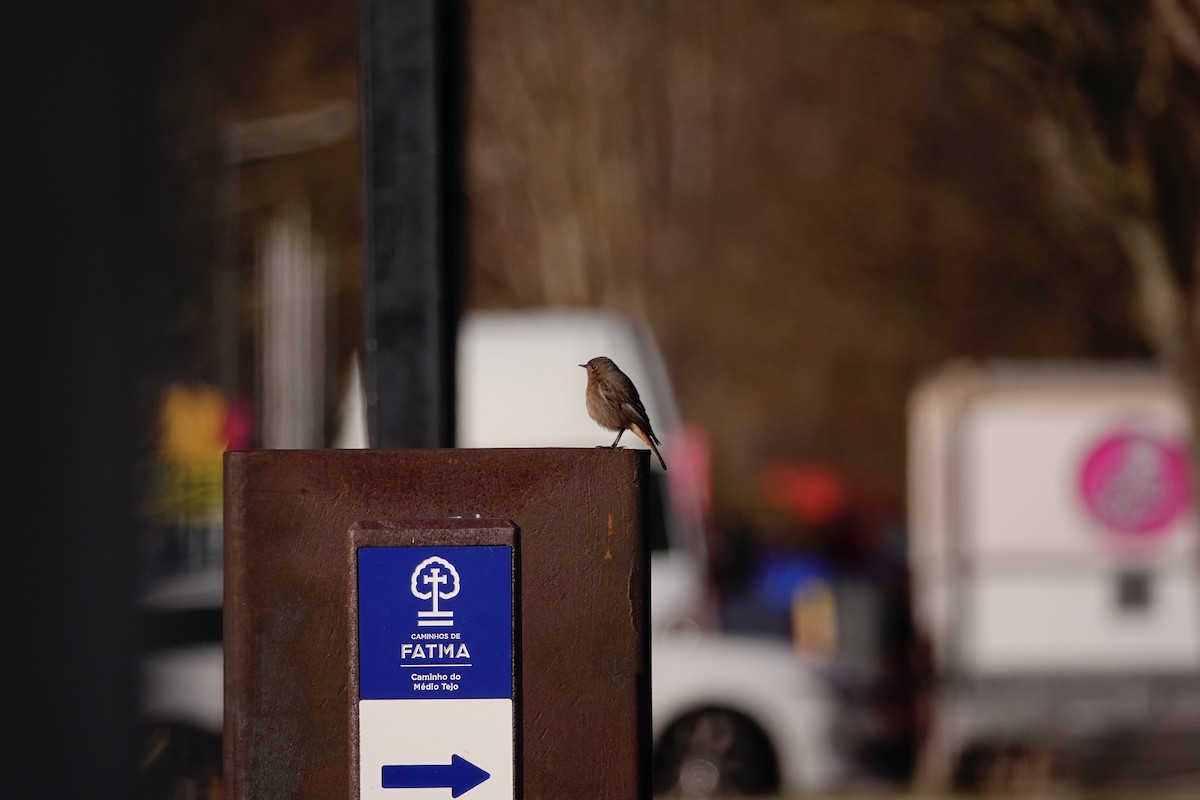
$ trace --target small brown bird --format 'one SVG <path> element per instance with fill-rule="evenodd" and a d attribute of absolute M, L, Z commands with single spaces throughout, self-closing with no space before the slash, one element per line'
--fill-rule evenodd
<path fill-rule="evenodd" d="M 589 415 L 603 428 L 617 431 L 617 437 L 609 448 L 615 448 L 626 429 L 630 430 L 651 448 L 664 470 L 668 468 L 657 446 L 660 442 L 654 433 L 646 411 L 634 384 L 617 366 L 610 358 L 599 356 L 579 365 L 587 370 L 586 404 Z"/>

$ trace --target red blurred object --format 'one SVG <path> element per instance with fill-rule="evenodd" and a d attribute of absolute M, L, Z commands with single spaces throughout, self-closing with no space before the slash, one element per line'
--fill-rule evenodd
<path fill-rule="evenodd" d="M 758 484 L 760 493 L 767 502 L 808 526 L 818 527 L 830 524 L 844 515 L 849 510 L 850 498 L 846 480 L 838 470 L 824 465 L 789 462 L 770 462 L 759 471 Z"/>
<path fill-rule="evenodd" d="M 670 470 L 665 473 L 675 505 L 676 514 L 680 516 L 684 537 L 700 537 L 702 541 L 687 541 L 688 546 L 704 553 L 713 544 L 706 540 L 710 533 L 708 523 L 711 513 L 712 497 L 711 444 L 706 431 L 698 426 L 684 423 L 671 435 L 664 449 L 669 458 Z"/>
<path fill-rule="evenodd" d="M 669 444 L 671 470 L 666 474 L 673 494 L 695 499 L 686 506 L 703 509 L 706 514 L 711 511 L 711 446 L 706 433 L 698 426 L 684 423 L 672 436 Z"/>
<path fill-rule="evenodd" d="M 229 402 L 227 414 L 224 424 L 224 433 L 226 440 L 226 450 L 233 451 L 243 451 L 252 449 L 253 433 L 253 411 L 247 398 L 240 395 Z"/>

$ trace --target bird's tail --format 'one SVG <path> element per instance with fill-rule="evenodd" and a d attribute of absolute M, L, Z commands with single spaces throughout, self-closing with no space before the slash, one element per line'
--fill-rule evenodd
<path fill-rule="evenodd" d="M 667 470 L 667 466 L 656 444 L 657 439 L 635 423 L 629 424 L 629 429 L 643 441 L 648 445 L 658 460 L 663 470 Z"/>

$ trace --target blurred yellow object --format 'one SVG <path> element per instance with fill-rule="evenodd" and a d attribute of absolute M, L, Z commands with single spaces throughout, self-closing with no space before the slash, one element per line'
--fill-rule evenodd
<path fill-rule="evenodd" d="M 807 657 L 823 661 L 831 661 L 836 654 L 838 634 L 836 620 L 836 602 L 831 586 L 827 581 L 821 580 L 805 586 L 795 593 L 792 604 L 793 641 L 797 652 Z"/>
<path fill-rule="evenodd" d="M 228 404 L 220 392 L 213 388 L 204 386 L 192 388 L 176 384 L 167 389 L 162 402 L 162 431 L 159 449 L 160 456 L 169 464 L 195 466 L 202 464 L 219 464 L 228 443 L 226 427 L 229 411 Z"/>
<path fill-rule="evenodd" d="M 208 386 L 190 387 L 173 383 L 164 393 L 160 409 L 160 436 L 157 457 L 147 471 L 145 491 L 141 505 L 141 514 L 155 524 L 193 526 L 220 525 L 222 502 L 222 458 L 228 443 L 229 404 L 219 391 Z"/>

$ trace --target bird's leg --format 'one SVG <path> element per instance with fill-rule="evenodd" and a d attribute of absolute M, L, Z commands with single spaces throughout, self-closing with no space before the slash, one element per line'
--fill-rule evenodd
<path fill-rule="evenodd" d="M 625 431 L 625 428 L 621 428 L 618 433 L 616 438 L 612 444 L 609 449 L 615 449 L 620 439 Z"/>

